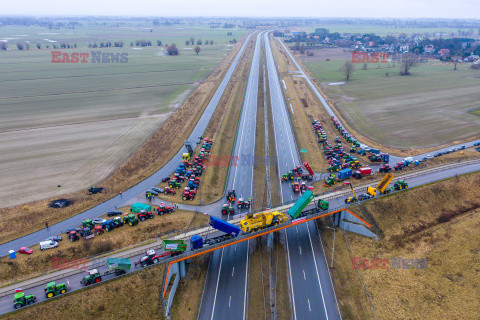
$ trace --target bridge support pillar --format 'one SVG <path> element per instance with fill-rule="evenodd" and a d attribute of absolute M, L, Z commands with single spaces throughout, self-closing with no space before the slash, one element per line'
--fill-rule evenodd
<path fill-rule="evenodd" d="M 181 260 L 183 261 L 178 262 L 179 266 L 179 276 L 181 277 L 185 277 L 186 275 L 186 260 Z"/>
<path fill-rule="evenodd" d="M 167 288 L 173 276 L 175 277 L 168 296 L 164 301 L 164 306 L 165 316 L 167 317 L 170 313 L 171 308 L 179 282 L 181 277 L 186 277 L 186 265 L 185 260 L 175 263 L 170 266 L 170 271 L 166 280 L 165 284 Z"/>
<path fill-rule="evenodd" d="M 352 232 L 363 235 L 368 237 L 375 238 L 375 240 L 379 240 L 378 239 L 377 235 L 362 221 L 347 211 L 343 211 L 335 213 L 331 217 L 331 222 L 333 227 L 338 227 L 344 230 Z"/>

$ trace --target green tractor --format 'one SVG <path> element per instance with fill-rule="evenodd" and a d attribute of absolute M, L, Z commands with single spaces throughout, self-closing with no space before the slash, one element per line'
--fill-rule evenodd
<path fill-rule="evenodd" d="M 87 228 L 93 230 L 94 226 L 94 224 L 91 219 L 87 219 L 82 221 L 82 226 L 83 228 Z"/>
<path fill-rule="evenodd" d="M 57 295 L 66 293 L 69 289 L 66 283 L 57 284 L 53 281 L 48 283 L 44 290 L 46 298 L 51 298 Z"/>
<path fill-rule="evenodd" d="M 25 295 L 25 294 L 21 289 L 17 289 L 15 294 L 14 296 L 14 300 L 13 304 L 15 309 L 19 309 L 27 305 L 30 305 L 36 302 L 36 298 L 35 295 Z"/>
<path fill-rule="evenodd" d="M 125 214 L 123 218 L 123 221 L 124 223 L 129 225 L 130 226 L 134 226 L 138 224 L 139 222 L 138 218 L 133 214 Z"/>
<path fill-rule="evenodd" d="M 172 188 L 179 189 L 181 186 L 182 185 L 178 182 L 174 180 L 170 180 L 169 183 L 169 187 Z"/>
<path fill-rule="evenodd" d="M 394 187 L 395 190 L 400 190 L 408 188 L 408 183 L 403 180 L 397 180 L 399 181 L 395 182 Z"/>
<path fill-rule="evenodd" d="M 337 171 L 337 173 L 340 169 L 340 166 L 337 164 L 333 164 L 335 165 L 331 165 L 327 170 L 328 172 L 332 172 Z"/>
<path fill-rule="evenodd" d="M 97 269 L 93 269 L 86 272 L 88 272 L 88 275 L 83 278 L 80 282 L 82 285 L 87 286 L 91 284 L 101 282 L 102 278 L 100 274 Z"/>
<path fill-rule="evenodd" d="M 295 179 L 294 178 L 294 175 L 292 171 L 287 171 L 289 172 L 283 175 L 282 176 L 282 181 L 286 181 Z"/>
<path fill-rule="evenodd" d="M 329 209 L 329 202 L 325 200 L 319 199 L 317 204 L 318 208 L 324 211 L 325 211 Z"/>
<path fill-rule="evenodd" d="M 333 186 L 335 184 L 336 180 L 336 179 L 335 175 L 330 175 L 325 181 L 324 186 L 326 187 Z"/>

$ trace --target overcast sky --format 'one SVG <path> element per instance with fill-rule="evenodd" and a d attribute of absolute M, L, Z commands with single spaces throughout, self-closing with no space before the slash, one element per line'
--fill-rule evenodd
<path fill-rule="evenodd" d="M 390 1 L 368 0 L 229 0 L 75 0 L 2 0 L 2 9 L 0 15 L 115 15 L 138 16 L 239 16 L 262 17 L 358 17 L 377 18 L 381 17 L 418 18 L 480 18 L 480 0 L 402 0 Z"/>

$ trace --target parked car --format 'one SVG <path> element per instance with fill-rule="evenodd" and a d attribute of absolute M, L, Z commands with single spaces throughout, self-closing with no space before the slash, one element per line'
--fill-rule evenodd
<path fill-rule="evenodd" d="M 40 250 L 51 249 L 49 248 L 54 248 L 58 247 L 58 242 L 50 240 L 46 241 L 43 241 L 39 243 L 40 247 Z"/>
<path fill-rule="evenodd" d="M 101 224 L 107 221 L 105 220 L 107 219 L 99 218 L 94 218 L 96 219 L 92 219 L 92 222 L 95 224 Z"/>
<path fill-rule="evenodd" d="M 57 242 L 62 241 L 62 237 L 60 236 L 52 236 L 46 239 L 45 240 L 45 241 L 49 241 L 50 240 L 55 241 Z"/>
<path fill-rule="evenodd" d="M 158 193 L 162 193 L 165 191 L 163 189 L 155 187 L 152 187 L 151 189 L 156 192 Z"/>
<path fill-rule="evenodd" d="M 170 179 L 170 177 L 168 176 L 164 178 L 160 181 L 164 182 L 168 182 Z"/>
<path fill-rule="evenodd" d="M 480 146 L 480 141 L 476 142 L 475 141 L 474 146 Z"/>
<path fill-rule="evenodd" d="M 464 145 L 460 147 L 459 146 L 458 150 L 464 150 L 466 147 Z"/>
<path fill-rule="evenodd" d="M 435 157 L 432 155 L 427 155 L 426 157 L 427 159 L 431 159 Z"/>
<path fill-rule="evenodd" d="M 19 253 L 26 254 L 28 255 L 33 253 L 33 250 L 27 247 L 21 247 L 18 251 Z"/>
<path fill-rule="evenodd" d="M 111 217 L 112 216 L 122 215 L 123 214 L 121 210 L 111 210 L 113 211 L 108 211 L 107 214 L 107 216 Z"/>

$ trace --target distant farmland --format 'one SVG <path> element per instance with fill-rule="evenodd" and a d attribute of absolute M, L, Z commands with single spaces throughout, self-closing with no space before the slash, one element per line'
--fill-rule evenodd
<path fill-rule="evenodd" d="M 2 207 L 73 191 L 92 185 L 104 178 L 142 144 L 211 72 L 232 46 L 228 42 L 234 38 L 240 39 L 247 31 L 190 27 L 186 28 L 173 26 L 154 28 L 152 32 L 145 28 L 100 28 L 80 27 L 76 29 L 50 30 L 38 27 L 0 27 L 0 39 L 8 39 L 9 47 L 15 50 L 0 52 L 0 159 L 1 183 L 0 200 Z M 64 52 L 90 52 L 97 49 L 104 53 L 128 53 L 128 63 L 102 64 L 61 64 L 51 63 L 51 52 L 53 43 L 78 44 L 76 49 L 55 49 Z M 124 40 L 124 48 L 88 48 L 87 43 Z M 184 44 L 190 38 L 215 41 L 213 45 L 201 45 L 201 53 L 197 56 L 193 50 L 193 46 Z M 156 40 L 161 40 L 163 44 L 176 43 L 181 55 L 175 57 L 165 56 L 165 45 L 157 46 Z M 130 47 L 130 42 L 138 39 L 152 40 L 152 46 L 140 48 Z M 29 41 L 32 47 L 27 51 L 18 51 L 15 44 L 20 41 Z M 35 45 L 38 41 L 43 46 L 39 51 Z M 227 32 L 232 32 L 232 36 L 226 36 Z"/>
<path fill-rule="evenodd" d="M 470 64 L 458 65 L 458 70 L 453 71 L 453 65 L 433 60 L 412 70 L 412 76 L 398 76 L 398 67 L 391 64 L 369 64 L 367 70 L 361 70 L 363 64 L 357 64 L 352 80 L 345 84 L 329 85 L 329 83 L 341 82 L 345 79 L 339 70 L 345 59 L 345 54 L 338 49 L 317 50 L 319 59 L 314 61 L 317 56 L 305 58 L 304 64 L 335 102 L 337 107 L 351 127 L 373 140 L 391 146 L 405 148 L 433 146 L 468 138 L 480 134 L 480 118 L 468 112 L 479 105 L 480 97 L 480 72 L 470 69 Z"/>

